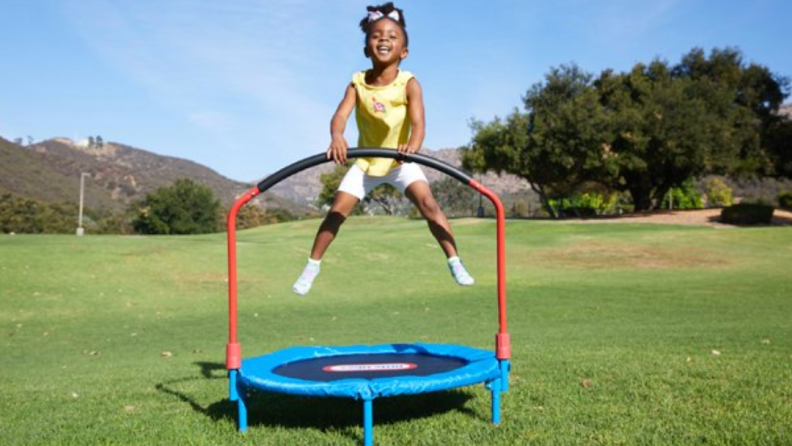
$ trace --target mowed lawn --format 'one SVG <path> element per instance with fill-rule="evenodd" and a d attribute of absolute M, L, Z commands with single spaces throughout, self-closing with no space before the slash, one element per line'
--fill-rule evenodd
<path fill-rule="evenodd" d="M 497 428 L 489 422 L 489 394 L 482 385 L 434 394 L 374 400 L 375 440 L 379 445 L 591 445 L 792 444 L 792 228 L 713 228 L 651 225 L 511 221 L 507 223 L 509 324 L 513 345 L 512 388 L 503 397 L 503 423 Z M 228 401 L 224 357 L 227 334 L 227 282 L 225 234 L 186 237 L 44 236 L 0 236 L 0 444 L 7 445 L 353 445 L 362 443 L 361 405 L 358 401 L 257 394 L 250 408 L 250 430 L 246 435 L 236 432 L 235 405 Z M 352 217 L 323 262 L 323 271 L 309 296 L 298 298 L 289 290 L 306 259 L 318 220 L 264 227 L 239 233 L 240 291 L 240 341 L 246 358 L 289 346 L 421 342 L 456 343 L 491 349 L 497 329 L 493 220 L 452 220 L 464 261 L 478 281 L 473 288 L 458 287 L 450 277 L 442 255 L 422 221 L 380 217 Z"/>

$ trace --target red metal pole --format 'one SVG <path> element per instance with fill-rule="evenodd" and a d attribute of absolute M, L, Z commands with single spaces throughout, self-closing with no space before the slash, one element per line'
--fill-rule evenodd
<path fill-rule="evenodd" d="M 497 291 L 499 315 L 499 331 L 496 337 L 496 357 L 499 359 L 509 359 L 511 355 L 510 336 L 508 332 L 507 325 L 506 292 L 506 266 L 505 243 L 505 210 L 498 196 L 479 182 L 472 178 L 470 185 L 491 201 L 495 207 L 496 213 L 497 261 Z"/>
<path fill-rule="evenodd" d="M 236 244 L 236 216 L 240 208 L 259 193 L 258 188 L 253 188 L 245 193 L 236 200 L 229 212 L 227 220 L 228 252 L 228 273 L 229 295 L 229 341 L 227 345 L 226 360 L 226 368 L 229 370 L 239 369 L 241 366 L 241 346 L 238 342 L 237 335 L 237 283 Z"/>

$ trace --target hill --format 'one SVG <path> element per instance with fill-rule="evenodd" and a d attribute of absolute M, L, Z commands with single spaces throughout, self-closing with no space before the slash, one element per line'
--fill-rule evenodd
<path fill-rule="evenodd" d="M 160 155 L 144 150 L 113 142 L 92 146 L 77 144 L 66 138 L 55 138 L 24 147 L 0 138 L 0 194 L 9 193 L 31 199 L 48 202 L 78 202 L 80 178 L 82 172 L 88 173 L 85 183 L 85 205 L 90 208 L 101 209 L 117 212 L 124 210 L 133 202 L 143 199 L 146 194 L 162 187 L 169 186 L 179 178 L 188 178 L 211 189 L 225 207 L 230 206 L 236 196 L 253 186 L 229 179 L 206 167 L 188 160 Z M 308 207 L 300 205 L 267 192 L 257 199 L 257 204 L 268 209 L 280 208 L 301 216 L 309 211 Z"/>
<path fill-rule="evenodd" d="M 334 168 L 333 163 L 326 163 L 299 173 L 273 187 L 271 191 L 281 197 L 303 203 L 312 203 L 322 190 L 320 179 L 321 174 L 331 172 Z M 476 175 L 477 179 L 498 194 L 505 195 L 521 192 L 530 192 L 530 186 L 525 180 L 510 174 L 499 175 L 490 172 L 484 175 Z M 420 153 L 436 158 L 454 166 L 461 167 L 461 158 L 459 150 L 455 149 L 425 150 Z M 430 183 L 447 178 L 444 174 L 429 168 L 423 168 Z"/>

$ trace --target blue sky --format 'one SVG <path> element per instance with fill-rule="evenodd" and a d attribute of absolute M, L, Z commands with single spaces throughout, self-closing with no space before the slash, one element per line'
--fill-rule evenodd
<path fill-rule="evenodd" d="M 6 0 L 0 9 L 0 135 L 8 139 L 31 136 L 36 140 L 57 137 L 83 138 L 93 135 L 165 155 L 195 160 L 232 179 L 253 181 L 301 158 L 324 151 L 329 141 L 329 121 L 353 72 L 370 67 L 362 52 L 363 38 L 357 25 L 370 1 L 344 0 Z M 490 120 L 521 106 L 521 96 L 552 67 L 572 62 L 593 74 L 609 67 L 621 72 L 658 57 L 675 63 L 692 48 L 739 47 L 748 61 L 763 64 L 779 75 L 792 76 L 792 0 L 563 0 L 549 1 L 489 0 L 485 1 L 403 0 L 395 3 L 404 9 L 410 35 L 410 55 L 401 67 L 414 73 L 423 86 L 427 118 L 426 148 L 437 149 L 462 146 L 470 141 L 470 119 Z M 352 118 L 346 132 L 351 146 L 357 142 Z"/>

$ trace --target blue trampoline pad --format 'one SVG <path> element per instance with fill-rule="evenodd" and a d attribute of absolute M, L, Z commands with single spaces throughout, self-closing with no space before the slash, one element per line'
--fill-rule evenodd
<path fill-rule="evenodd" d="M 240 378 L 244 384 L 267 391 L 307 396 L 331 396 L 363 399 L 437 391 L 491 381 L 500 377 L 499 364 L 492 351 L 451 344 L 388 344 L 384 345 L 336 347 L 293 347 L 255 358 L 243 360 L 240 372 Z"/>

